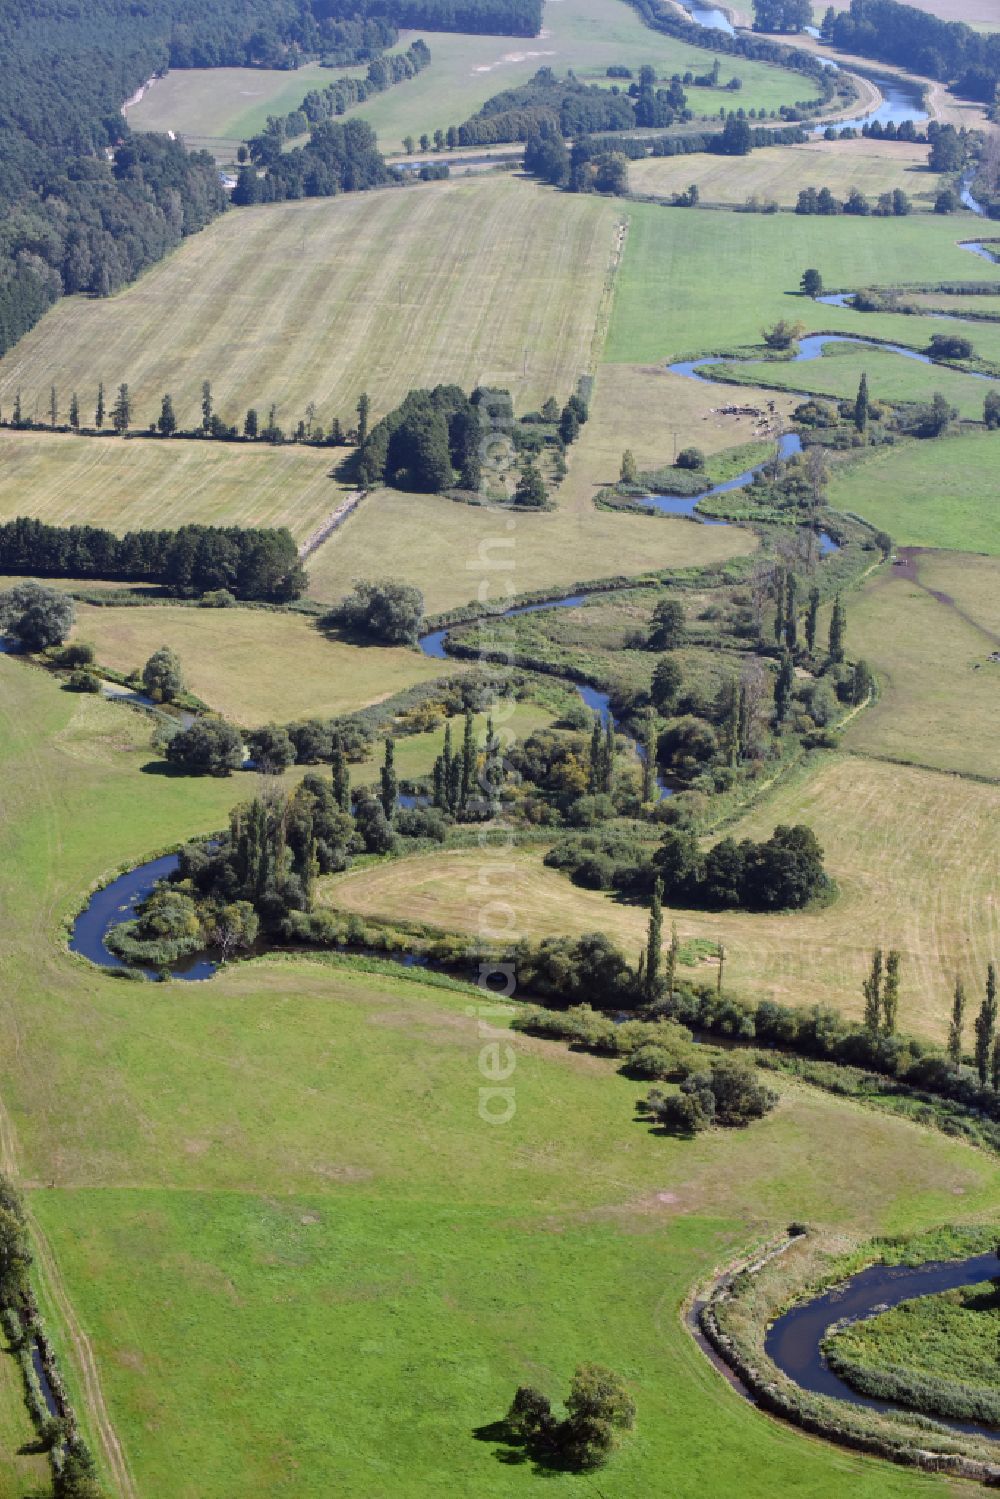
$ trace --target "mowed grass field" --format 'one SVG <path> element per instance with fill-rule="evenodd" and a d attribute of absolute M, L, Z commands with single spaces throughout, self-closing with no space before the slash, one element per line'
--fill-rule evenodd
<path fill-rule="evenodd" d="M 873 336 L 917 347 L 927 343 L 931 331 L 902 314 L 861 314 L 811 301 L 798 295 L 801 272 L 810 266 L 819 269 L 827 287 L 838 289 L 952 279 L 995 280 L 1000 294 L 1000 269 L 977 260 L 956 243 L 975 234 L 972 216 L 881 219 L 703 212 L 634 203 L 604 357 L 608 362 L 637 364 L 759 344 L 762 330 L 782 317 L 803 322 L 809 332 L 830 331 Z M 977 349 L 992 350 L 994 334 L 977 328 L 970 334 Z M 799 366 L 800 372 L 811 377 L 816 367 Z"/>
<path fill-rule="evenodd" d="M 1000 622 L 997 600 L 1000 595 L 1000 560 L 954 553 L 915 552 L 906 567 L 880 570 L 859 593 L 846 599 L 848 620 L 847 651 L 851 657 L 865 657 L 878 672 L 882 686 L 877 704 L 856 717 L 846 732 L 845 743 L 858 751 L 1000 780 L 1000 666 L 988 658 L 1000 648 Z"/>
<path fill-rule="evenodd" d="M 101 665 L 125 672 L 142 665 L 160 645 L 169 645 L 180 656 L 187 688 L 224 716 L 250 728 L 271 720 L 289 722 L 299 718 L 328 717 L 376 702 L 408 686 L 462 669 L 454 663 L 435 662 L 406 647 L 360 646 L 325 637 L 314 621 L 299 615 L 240 609 L 207 610 L 166 605 L 135 608 L 94 607 L 80 604 L 73 638 L 92 642 Z"/>
<path fill-rule="evenodd" d="M 138 103 L 128 108 L 127 117 L 131 129 L 141 132 L 172 132 L 182 136 L 189 149 L 206 148 L 224 160 L 233 160 L 237 144 L 264 129 L 268 115 L 284 116 L 297 108 L 309 90 L 322 88 L 344 74 L 366 71 L 362 69 L 325 69 L 317 62 L 309 62 L 294 71 L 256 68 L 176 69 L 153 81 Z"/>
<path fill-rule="evenodd" d="M 855 511 L 891 535 L 897 544 L 1000 555 L 1000 523 L 996 508 L 1000 462 L 1000 442 L 993 433 L 972 433 L 941 441 L 919 442 L 903 447 L 877 449 L 858 462 L 834 465 L 827 500 L 835 509 Z"/>
<path fill-rule="evenodd" d="M 540 67 L 549 66 L 562 75 L 571 69 L 588 81 L 605 81 L 608 65 L 654 66 L 660 75 L 709 72 L 717 54 L 653 31 L 621 0 L 560 0 L 546 10 L 540 35 L 533 38 L 420 31 L 405 33 L 397 46 L 405 47 L 414 35 L 422 35 L 431 50 L 432 64 L 417 77 L 375 96 L 350 113 L 370 121 L 385 152 L 400 151 L 404 139 L 462 123 L 492 95 L 527 82 Z M 133 129 L 175 130 L 197 145 L 205 137 L 221 137 L 232 143 L 262 129 L 268 114 L 284 114 L 296 108 L 309 89 L 322 88 L 344 73 L 365 69 L 330 70 L 311 63 L 293 73 L 253 69 L 176 70 L 154 84 L 128 117 Z M 744 81 L 739 100 L 744 108 L 776 109 L 811 95 L 808 78 L 771 65 L 721 57 L 720 86 L 736 75 Z M 689 105 L 697 114 L 714 114 L 731 96 L 712 89 L 688 89 Z"/>
<path fill-rule="evenodd" d="M 1000 1170 L 990 1158 L 914 1126 L 783 1082 L 780 1108 L 756 1128 L 681 1141 L 655 1137 L 633 1114 L 637 1087 L 603 1061 L 530 1039 L 515 1040 L 515 1116 L 503 1126 L 479 1118 L 481 1033 L 468 995 L 392 974 L 366 974 L 302 959 L 236 965 L 210 984 L 119 984 L 64 952 L 59 928 L 97 872 L 223 820 L 236 783 L 141 776 L 140 726 L 120 709 L 60 692 L 40 673 L 0 659 L 5 714 L 0 722 L 0 892 L 3 898 L 0 1090 L 5 1112 L 3 1165 L 24 1183 L 46 1270 L 44 1304 L 87 1430 L 106 1466 L 111 1431 L 123 1447 L 110 1487 L 152 1499 L 235 1499 L 235 1495 L 432 1499 L 450 1491 L 515 1499 L 538 1490 L 532 1466 L 499 1462 L 496 1444 L 473 1433 L 502 1414 L 516 1384 L 530 1380 L 558 1396 L 578 1362 L 597 1358 L 623 1373 L 640 1409 L 637 1430 L 598 1478 L 609 1499 L 662 1489 L 694 1499 L 711 1465 L 713 1492 L 766 1499 L 776 1491 L 832 1499 L 848 1485 L 862 1499 L 946 1495 L 945 1482 L 836 1450 L 767 1420 L 736 1396 L 696 1349 L 677 1314 L 688 1290 L 739 1248 L 777 1233 L 794 1216 L 852 1237 L 992 1214 Z M 555 1474 L 545 1486 L 570 1496 L 593 1493 L 593 1477 Z M 86 1339 L 97 1366 L 85 1395 L 79 1355 Z"/>
<path fill-rule="evenodd" d="M 287 526 L 298 541 L 305 540 L 343 499 L 344 489 L 331 478 L 331 469 L 342 455 L 335 450 L 295 446 L 243 445 L 174 439 L 163 441 L 75 437 L 0 430 L 0 520 L 24 514 L 54 524 L 88 523 L 107 527 L 119 533 L 143 527 L 164 528 L 195 522 L 220 525 Z"/>
<path fill-rule="evenodd" d="M 960 971 L 970 992 L 978 994 L 1000 943 L 1000 918 L 995 899 L 1000 863 L 996 832 L 1000 809 L 1000 788 L 850 756 L 831 756 L 784 785 L 757 810 L 726 831 L 736 838 L 767 836 L 776 824 L 804 822 L 813 828 L 825 850 L 827 868 L 839 885 L 838 897 L 824 909 L 781 915 L 670 910 L 682 938 L 699 937 L 726 944 L 726 979 L 736 992 L 791 1004 L 827 1004 L 855 1017 L 862 1013 L 861 986 L 873 946 L 897 947 L 904 956 L 900 1029 L 940 1040 L 945 1036 L 955 974 Z M 474 931 L 479 855 L 462 850 L 441 852 L 325 880 L 323 897 L 335 907 L 365 914 L 426 921 L 451 931 Z M 636 961 L 646 933 L 648 911 L 575 886 L 561 872 L 544 867 L 541 849 L 509 849 L 491 887 L 515 912 L 513 926 L 530 937 L 605 931 Z M 711 976 L 714 964 L 698 970 Z"/>
<path fill-rule="evenodd" d="M 560 504 L 554 511 L 526 514 L 458 504 L 446 498 L 384 489 L 370 494 L 340 529 L 309 558 L 310 595 L 329 603 L 349 592 L 355 580 L 386 574 L 422 589 L 428 614 L 463 604 L 624 574 L 631 576 L 655 569 L 704 565 L 752 552 L 759 543 L 752 532 L 734 527 L 708 527 L 686 521 L 600 511 L 587 504 Z"/>
<path fill-rule="evenodd" d="M 802 187 L 828 188 L 842 200 L 855 186 L 873 201 L 881 193 L 902 187 L 917 207 L 931 207 L 942 178 L 927 169 L 928 147 L 861 139 L 831 142 L 821 140 L 801 145 L 763 149 L 753 152 L 750 157 L 725 157 L 706 154 L 653 158 L 629 163 L 629 190 L 667 197 L 697 183 L 701 201 L 742 205 L 750 195 L 793 207 Z"/>
<path fill-rule="evenodd" d="M 218 413 L 239 424 L 250 405 L 265 419 L 272 403 L 282 426 L 294 427 L 312 401 L 324 426 L 336 415 L 350 426 L 359 392 L 370 392 L 373 421 L 416 385 L 493 383 L 511 388 L 519 411 L 536 407 L 551 393 L 564 402 L 593 360 L 595 331 L 609 273 L 620 206 L 594 197 L 570 196 L 506 177 L 432 184 L 231 211 L 108 302 L 76 297 L 61 302 L 0 364 L 0 404 L 8 408 L 18 388 L 28 411 L 56 384 L 65 405 L 73 389 L 89 411 L 102 377 L 108 392 L 127 381 L 139 424 L 157 416 L 163 394 L 169 391 L 181 426 L 200 423 L 201 382 L 210 379 Z"/>

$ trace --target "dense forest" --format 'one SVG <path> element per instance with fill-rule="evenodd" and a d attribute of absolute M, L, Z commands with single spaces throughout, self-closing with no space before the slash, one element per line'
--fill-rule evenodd
<path fill-rule="evenodd" d="M 134 531 L 119 537 L 106 529 L 83 525 L 61 527 L 22 517 L 0 525 L 0 573 L 27 573 L 46 577 L 111 578 L 164 585 L 179 596 L 194 597 L 223 588 L 239 598 L 284 603 L 301 596 L 306 580 L 292 535 L 285 528 L 273 529 L 187 525 L 176 530 Z"/>
<path fill-rule="evenodd" d="M 959 94 L 987 103 L 993 103 L 1000 80 L 1000 33 L 978 33 L 962 22 L 946 22 L 922 10 L 890 0 L 851 0 L 850 9 L 836 14 L 831 7 L 825 14 L 821 33 L 838 48 L 905 67 L 923 75 L 952 83 Z"/>

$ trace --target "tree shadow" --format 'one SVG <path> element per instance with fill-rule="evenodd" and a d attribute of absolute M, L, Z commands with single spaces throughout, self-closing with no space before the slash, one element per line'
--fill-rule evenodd
<path fill-rule="evenodd" d="M 579 1463 L 571 1460 L 554 1441 L 546 1442 L 542 1439 L 523 1441 L 513 1439 L 506 1421 L 501 1419 L 472 1429 L 472 1435 L 476 1440 L 496 1444 L 493 1454 L 496 1461 L 504 1466 L 515 1467 L 530 1465 L 535 1476 L 553 1478 L 562 1474 L 590 1471 Z"/>

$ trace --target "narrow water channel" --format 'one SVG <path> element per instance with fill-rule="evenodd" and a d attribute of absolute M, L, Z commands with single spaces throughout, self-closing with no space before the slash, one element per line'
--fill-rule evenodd
<path fill-rule="evenodd" d="M 843 1319 L 862 1320 L 907 1300 L 985 1282 L 1000 1275 L 1000 1259 L 992 1252 L 957 1261 L 929 1262 L 915 1267 L 876 1265 L 863 1270 L 839 1286 L 782 1314 L 769 1328 L 764 1342 L 767 1356 L 802 1389 L 886 1413 L 898 1412 L 903 1407 L 860 1394 L 831 1370 L 823 1356 L 821 1344 L 831 1324 Z M 1000 1430 L 977 1423 L 966 1423 L 935 1417 L 942 1426 L 1000 1441 Z"/>

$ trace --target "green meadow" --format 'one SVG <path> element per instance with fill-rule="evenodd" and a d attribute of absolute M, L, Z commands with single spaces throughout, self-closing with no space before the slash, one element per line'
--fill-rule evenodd
<path fill-rule="evenodd" d="M 900 545 L 1000 555 L 1000 525 L 997 514 L 997 475 L 1000 464 L 1000 442 L 994 433 L 969 433 L 942 441 L 922 442 L 877 449 L 858 460 L 834 465 L 827 500 L 836 509 L 854 511 L 888 533 Z"/>
<path fill-rule="evenodd" d="M 97 874 L 184 835 L 219 825 L 242 783 L 151 775 L 141 721 L 114 706 L 65 694 L 38 670 L 3 658 L 1 889 L 7 919 L 1 939 L 9 1043 L 0 1058 L 7 1141 L 53 1261 L 42 1294 L 73 1387 L 82 1392 L 81 1337 L 94 1349 L 104 1416 L 97 1422 L 92 1384 L 79 1408 L 105 1462 L 105 1421 L 121 1441 L 126 1468 L 117 1488 L 157 1499 L 228 1499 L 240 1493 L 437 1496 L 461 1472 L 464 1491 L 518 1497 L 540 1482 L 529 1465 L 508 1464 L 474 1430 L 500 1417 L 515 1384 L 528 1378 L 558 1395 L 578 1361 L 596 1357 L 622 1370 L 639 1405 L 639 1427 L 600 1478 L 601 1493 L 623 1499 L 662 1485 L 693 1497 L 710 1463 L 716 1492 L 765 1497 L 779 1488 L 825 1499 L 848 1483 L 863 1497 L 944 1493 L 937 1480 L 838 1452 L 764 1420 L 729 1389 L 693 1345 L 678 1316 L 688 1289 L 741 1244 L 777 1231 L 793 1215 L 856 1235 L 990 1212 L 1000 1179 L 992 1160 L 911 1125 L 793 1086 L 764 1125 L 687 1142 L 658 1138 L 633 1116 L 637 1089 L 606 1062 L 521 1037 L 515 1041 L 516 1115 L 503 1127 L 479 1119 L 479 1030 L 469 994 L 421 980 L 297 958 L 236 965 L 209 983 L 119 983 L 65 952 L 61 927 Z M 593 1493 L 590 1477 L 562 1473 L 548 1482 L 558 1492 Z"/>
<path fill-rule="evenodd" d="M 996 277 L 1000 291 L 1000 267 L 991 268 L 958 247 L 957 240 L 972 235 L 972 217 L 886 219 L 700 212 L 638 204 L 630 205 L 630 223 L 604 359 L 616 363 L 652 362 L 760 344 L 762 328 L 782 318 L 803 321 L 808 332 L 828 331 L 880 338 L 920 348 L 933 331 L 926 322 L 900 314 L 861 314 L 811 301 L 798 294 L 803 270 L 817 267 L 829 289 L 845 289 L 919 281 Z M 994 329 L 970 333 L 976 347 L 993 350 Z M 799 371 L 812 377 L 816 366 Z"/>

